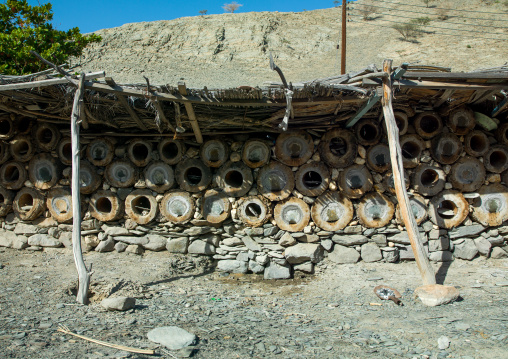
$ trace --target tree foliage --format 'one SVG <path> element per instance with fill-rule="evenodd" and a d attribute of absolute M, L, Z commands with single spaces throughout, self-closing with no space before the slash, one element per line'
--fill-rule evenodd
<path fill-rule="evenodd" d="M 231 13 L 233 13 L 242 6 L 244 5 L 240 4 L 239 4 L 235 1 L 232 2 L 228 4 L 224 4 L 223 7 L 224 11 Z"/>
<path fill-rule="evenodd" d="M 77 27 L 64 31 L 56 30 L 51 23 L 53 16 L 51 3 L 37 6 L 29 6 L 26 0 L 6 0 L 0 7 L 0 73 L 11 75 L 19 75 L 37 72 L 43 70 L 46 66 L 29 53 L 32 49 L 45 58 L 57 64 L 65 63 L 70 56 L 79 56 L 89 43 L 101 41 L 101 37 L 94 34 L 83 36 Z"/>

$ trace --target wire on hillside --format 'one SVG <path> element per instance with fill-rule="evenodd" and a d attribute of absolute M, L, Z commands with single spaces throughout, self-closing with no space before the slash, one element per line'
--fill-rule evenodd
<path fill-rule="evenodd" d="M 422 15 L 438 15 L 435 13 L 426 12 L 420 11 L 416 11 L 404 9 L 398 9 L 384 6 L 361 4 L 356 4 L 354 5 L 360 6 L 360 5 L 364 7 L 369 6 L 376 8 L 388 9 L 393 11 L 396 10 L 399 12 L 405 12 L 414 13 Z M 461 14 L 460 18 L 474 20 L 489 21 L 493 21 L 508 22 L 508 19 L 502 19 L 480 18 L 470 17 L 462 15 Z"/>
<path fill-rule="evenodd" d="M 435 7 L 431 7 L 434 9 L 446 10 L 450 11 L 465 12 L 475 13 L 482 14 L 491 14 L 500 15 L 500 13 L 498 12 L 490 12 L 471 10 L 457 9 L 445 8 Z M 385 3 L 393 4 L 412 7 L 425 8 L 430 9 L 426 6 L 420 5 L 404 4 L 406 3 L 395 2 L 383 0 L 371 0 L 373 1 L 377 1 Z"/>
<path fill-rule="evenodd" d="M 437 34 L 441 35 L 459 37 L 463 38 L 465 37 L 477 39 L 484 39 L 502 41 L 506 41 L 507 39 L 496 38 L 486 37 L 477 36 L 465 35 L 460 35 L 452 34 L 437 32 L 432 32 L 432 34 Z M 362 22 L 351 19 L 347 21 L 349 22 L 353 22 L 355 23 L 367 25 L 379 27 L 388 28 L 393 30 L 393 27 L 384 25 L 370 23 L 368 22 Z"/>

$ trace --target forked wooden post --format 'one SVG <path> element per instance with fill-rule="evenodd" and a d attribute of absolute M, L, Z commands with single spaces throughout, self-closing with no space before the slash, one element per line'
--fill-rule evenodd
<path fill-rule="evenodd" d="M 392 107 L 392 84 L 391 77 L 389 76 L 383 78 L 383 94 L 382 103 L 388 138 L 396 196 L 399 203 L 401 215 L 414 253 L 415 259 L 425 285 L 436 284 L 436 280 L 434 271 L 429 261 L 420 238 L 417 224 L 412 212 L 405 185 L 402 157 L 399 139 L 399 133 Z M 392 69 L 392 60 L 384 60 L 383 65 L 383 71 L 391 75 Z"/>
<path fill-rule="evenodd" d="M 72 239 L 74 260 L 78 273 L 78 291 L 76 299 L 80 304 L 88 304 L 88 293 L 91 274 L 86 267 L 84 261 L 81 246 L 81 226 L 80 193 L 80 159 L 79 136 L 79 131 L 85 75 L 82 74 L 75 94 L 71 119 L 71 132 L 72 154 L 72 181 L 71 186 L 72 196 L 73 224 Z"/>

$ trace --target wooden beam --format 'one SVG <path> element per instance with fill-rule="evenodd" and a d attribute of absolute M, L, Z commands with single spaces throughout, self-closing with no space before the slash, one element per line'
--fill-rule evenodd
<path fill-rule="evenodd" d="M 392 82 L 390 77 L 383 78 L 383 101 L 382 99 L 383 110 L 387 131 L 395 190 L 397 199 L 400 207 L 400 211 L 411 245 L 418 267 L 425 285 L 432 284 L 436 284 L 435 275 L 423 246 L 418 229 L 418 227 L 411 208 L 405 185 L 404 172 L 402 160 L 402 155 L 399 140 L 399 134 L 392 105 Z M 383 72 L 391 73 L 392 60 L 385 60 L 383 64 Z"/>
<path fill-rule="evenodd" d="M 491 117 L 495 117 L 505 109 L 508 108 L 508 96 L 505 95 L 505 98 L 501 102 L 492 112 Z"/>
<path fill-rule="evenodd" d="M 17 90 L 23 89 L 38 88 L 42 87 L 68 83 L 68 80 L 65 78 L 56 78 L 54 79 L 50 79 L 37 81 L 17 83 L 2 85 L 0 85 L 0 91 Z M 105 77 L 105 71 L 100 71 L 102 72 L 97 72 L 85 74 L 85 79 L 90 80 Z"/>
<path fill-rule="evenodd" d="M 136 113 L 129 104 L 128 101 L 124 95 L 120 93 L 114 93 L 121 104 L 129 114 L 131 118 L 135 121 L 140 128 L 146 132 L 147 128 Z M 112 87 L 117 87 L 116 83 L 115 82 L 111 77 L 107 77 L 106 79 L 106 83 Z"/>
<path fill-rule="evenodd" d="M 492 97 L 497 93 L 500 91 L 498 90 L 495 90 L 491 91 L 486 91 L 481 95 L 476 98 L 472 103 L 477 104 L 481 103 L 487 100 Z"/>
<path fill-rule="evenodd" d="M 185 108 L 192 127 L 196 140 L 199 144 L 203 143 L 203 139 L 201 131 L 193 108 L 191 103 L 187 102 L 185 102 Z M 183 95 L 187 95 L 187 91 L 186 86 L 184 82 L 179 82 L 178 85 L 179 92 Z"/>
<path fill-rule="evenodd" d="M 403 78 L 408 79 L 415 79 L 428 80 L 432 79 L 455 80 L 508 80 L 508 72 L 491 73 L 487 72 L 483 73 L 479 72 L 462 73 L 444 72 L 426 72 L 408 71 L 404 74 Z"/>
<path fill-rule="evenodd" d="M 162 107 L 159 101 L 156 98 L 151 101 L 155 108 L 158 114 L 160 119 L 161 119 L 162 123 L 164 123 L 168 129 L 174 132 L 176 132 L 174 127 L 171 124 L 164 114 Z"/>
<path fill-rule="evenodd" d="M 444 91 L 439 100 L 434 103 L 433 107 L 436 108 L 440 106 L 450 98 L 455 92 L 456 91 L 452 89 L 448 89 Z"/>
<path fill-rule="evenodd" d="M 508 82 L 488 84 L 489 83 L 464 83 L 466 82 L 458 83 L 450 82 L 428 81 L 397 80 L 393 82 L 393 86 L 397 88 L 411 88 L 434 89 L 440 89 L 471 90 L 499 90 L 508 89 Z M 381 85 L 383 81 L 373 78 L 369 79 L 363 79 L 362 82 L 363 86 L 368 86 L 372 87 Z"/>
<path fill-rule="evenodd" d="M 381 99 L 381 95 L 380 95 L 377 90 L 362 106 L 355 115 L 354 117 L 349 120 L 348 121 L 345 126 L 346 128 L 350 128 L 354 126 L 375 104 Z"/>

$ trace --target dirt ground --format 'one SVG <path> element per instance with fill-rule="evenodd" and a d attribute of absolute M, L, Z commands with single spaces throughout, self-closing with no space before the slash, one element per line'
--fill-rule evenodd
<path fill-rule="evenodd" d="M 355 265 L 337 265 L 325 260 L 314 275 L 295 274 L 295 280 L 265 281 L 255 275 L 227 275 L 216 272 L 204 258 L 184 259 L 166 253 L 146 253 L 142 256 L 114 253 L 102 254 L 93 252 L 85 255 L 86 264 L 93 263 L 92 291 L 91 304 L 87 306 L 76 305 L 73 291 L 77 277 L 71 251 L 63 249 L 52 249 L 36 253 L 0 248 L 0 358 L 145 358 L 150 356 L 129 353 L 95 344 L 58 332 L 58 327 L 63 324 L 76 333 L 112 343 L 138 348 L 158 348 L 145 335 L 153 327 L 175 325 L 196 334 L 200 340 L 192 349 L 163 353 L 157 349 L 159 357 L 171 358 L 191 355 L 197 358 L 508 358 L 508 260 L 476 259 L 471 262 L 456 260 L 450 265 L 434 265 L 440 281 L 460 288 L 460 301 L 444 306 L 427 308 L 413 297 L 413 290 L 422 283 L 415 263 L 359 263 Z M 125 312 L 107 312 L 99 304 L 102 298 L 129 294 L 137 298 L 136 308 Z M 372 292 L 377 284 L 385 284 L 397 289 L 403 294 L 403 306 L 378 299 Z M 450 341 L 449 349 L 438 349 L 438 339 L 445 335 Z"/>

